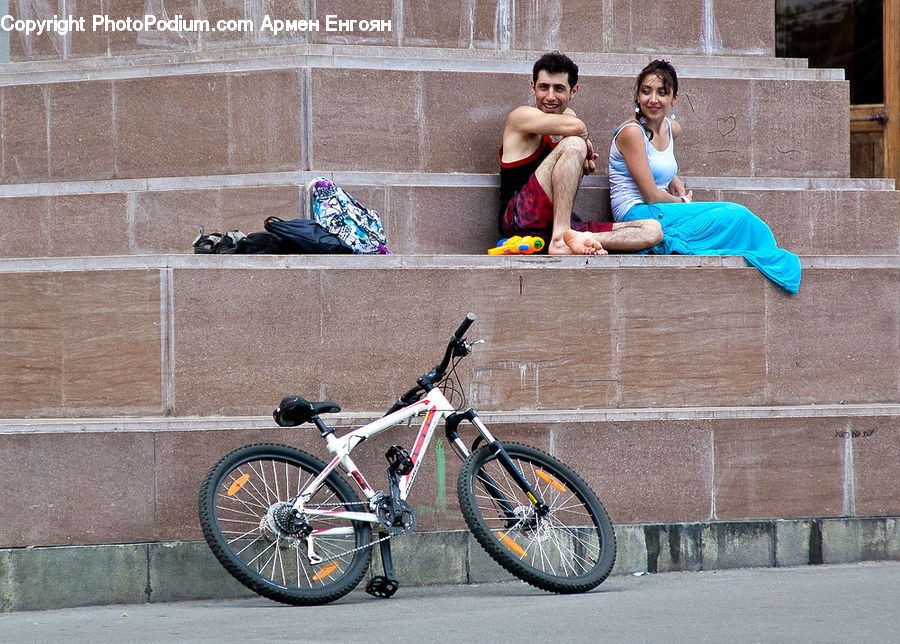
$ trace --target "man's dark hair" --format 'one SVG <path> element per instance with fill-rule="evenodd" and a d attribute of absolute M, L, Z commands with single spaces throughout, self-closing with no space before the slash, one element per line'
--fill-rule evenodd
<path fill-rule="evenodd" d="M 536 61 L 533 68 L 533 81 L 536 82 L 540 71 L 543 70 L 551 74 L 563 72 L 568 73 L 568 80 L 570 89 L 574 87 L 578 81 L 578 66 L 568 57 L 558 51 L 553 51 L 545 54 Z"/>

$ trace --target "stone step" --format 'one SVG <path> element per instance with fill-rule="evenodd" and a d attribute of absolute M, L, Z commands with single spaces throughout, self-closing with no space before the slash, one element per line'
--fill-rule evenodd
<path fill-rule="evenodd" d="M 256 0 L 240 3 L 217 0 L 166 1 L 153 4 L 157 18 L 182 18 L 173 31 L 93 29 L 93 15 L 107 15 L 111 20 L 138 19 L 148 11 L 145 0 L 118 0 L 113 3 L 74 3 L 66 8 L 66 15 L 85 18 L 85 30 L 61 36 L 51 33 L 26 35 L 14 30 L 8 39 L 11 60 L 37 60 L 53 58 L 113 56 L 148 50 L 194 51 L 226 46 L 281 43 L 346 44 L 456 48 L 503 51 L 553 49 L 574 51 L 645 52 L 771 56 L 774 51 L 774 11 L 769 3 L 740 3 L 734 0 L 656 8 L 649 12 L 639 0 L 600 3 L 592 0 L 502 0 L 498 2 L 413 0 L 333 0 L 326 5 L 310 0 Z M 10 13 L 17 17 L 49 18 L 60 11 L 55 5 L 19 0 L 10 0 Z M 264 17 L 279 20 L 319 20 L 318 29 L 277 34 L 265 28 Z M 328 13 L 341 20 L 391 21 L 390 28 L 370 31 L 355 25 L 329 30 Z M 212 30 L 220 20 L 249 20 L 254 24 L 250 25 Z M 211 30 L 192 22 L 196 20 L 209 20 Z"/>
<path fill-rule="evenodd" d="M 257 596 L 234 580 L 214 558 L 204 541 L 165 541 L 136 543 L 1 549 L 0 554 L 0 583 L 6 591 L 0 612 L 47 610 L 84 606 L 249 598 Z M 898 517 L 795 519 L 660 524 L 614 524 L 617 546 L 613 576 L 619 575 L 767 567 L 783 567 L 880 561 L 892 563 L 870 564 L 900 568 L 900 521 Z M 393 562 L 402 586 L 415 597 L 409 587 L 446 584 L 481 584 L 514 580 L 491 559 L 467 530 L 415 532 L 392 540 Z M 359 588 L 348 598 L 361 597 L 363 583 L 381 570 L 377 548 L 371 566 Z M 609 588 L 609 580 L 599 591 Z"/>
<path fill-rule="evenodd" d="M 900 515 L 900 404 L 835 406 L 639 409 L 600 411 L 570 410 L 482 414 L 482 419 L 501 440 L 527 443 L 554 454 L 583 476 L 604 504 L 614 523 L 664 523 Z M 202 539 L 196 516 L 198 490 L 207 471 L 218 459 L 241 445 L 267 441 L 292 445 L 324 458 L 327 453 L 314 427 L 278 428 L 270 417 L 65 419 L 0 423 L 0 466 L 6 477 L 7 494 L 0 497 L 0 543 L 3 547 L 173 541 Z M 420 531 L 465 529 L 454 491 L 459 464 L 439 427 L 423 460 L 410 499 L 417 511 Z M 386 484 L 384 452 L 391 443 L 411 444 L 416 430 L 403 426 L 367 441 L 353 452 L 355 462 L 375 490 Z M 370 413 L 337 415 L 338 433 L 381 415 Z M 475 437 L 471 427 L 459 429 L 468 444 Z"/>
<path fill-rule="evenodd" d="M 82 58 L 10 63 L 0 66 L 0 86 L 56 82 L 107 80 L 205 73 L 240 72 L 289 69 L 301 67 L 326 67 L 360 69 L 387 69 L 417 71 L 464 71 L 488 73 L 512 73 L 530 75 L 533 63 L 544 51 L 496 51 L 468 49 L 334 45 L 283 45 L 215 49 L 195 52 L 153 52 L 102 58 Z M 677 68 L 680 77 L 737 78 L 799 80 L 844 80 L 844 70 L 831 68 L 809 68 L 807 59 L 716 55 L 675 54 L 667 57 Z M 634 76 L 652 57 L 646 53 L 606 53 L 591 51 L 568 52 L 583 74 L 600 76 L 615 75 Z"/>
<path fill-rule="evenodd" d="M 318 175 L 312 172 L 297 171 L 252 174 L 4 185 L 0 187 L 0 256 L 21 257 L 191 253 L 190 243 L 201 227 L 208 232 L 238 229 L 248 233 L 262 230 L 265 217 L 272 215 L 287 219 L 309 216 L 304 186 Z M 696 199 L 734 201 L 747 206 L 770 224 L 781 246 L 802 255 L 890 255 L 900 252 L 899 195 L 891 180 L 713 177 L 684 177 Z M 324 172 L 362 203 L 380 212 L 392 251 L 399 254 L 482 254 L 497 241 L 498 179 L 496 174 Z M 576 210 L 584 219 L 611 220 L 607 178 L 599 176 L 586 178 L 576 200 Z"/>
<path fill-rule="evenodd" d="M 8 184 L 298 171 L 329 172 L 496 173 L 499 136 L 509 109 L 529 101 L 528 74 L 430 70 L 359 69 L 326 67 L 305 67 L 263 71 L 209 73 L 85 81 L 46 82 L 2 87 L 2 182 Z M 800 80 L 697 77 L 683 82 L 678 117 L 686 128 L 677 150 L 684 176 L 811 177 L 849 177 L 849 123 L 845 80 Z M 602 168 L 615 127 L 629 116 L 632 76 L 585 76 L 573 106 L 592 129 Z M 799 108 L 812 101 L 821 107 L 815 113 Z M 808 131 L 827 131 L 830 136 L 810 137 Z"/>
<path fill-rule="evenodd" d="M 886 256 L 804 256 L 800 294 L 789 296 L 737 257 L 669 256 L 545 257 L 435 256 L 206 256 L 186 255 L 0 260 L 3 335 L 0 339 L 0 417 L 56 417 L 267 414 L 283 394 L 334 400 L 350 412 L 386 407 L 438 358 L 448 334 L 469 311 L 478 316 L 472 335 L 488 340 L 460 368 L 469 402 L 482 410 L 790 405 L 895 403 L 900 397 L 900 255 Z"/>

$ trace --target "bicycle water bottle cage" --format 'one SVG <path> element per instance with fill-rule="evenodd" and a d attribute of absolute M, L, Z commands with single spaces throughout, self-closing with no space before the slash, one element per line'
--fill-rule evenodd
<path fill-rule="evenodd" d="M 310 421 L 314 417 L 324 413 L 335 413 L 340 411 L 340 406 L 332 402 L 310 402 L 299 396 L 290 396 L 282 399 L 281 403 L 273 412 L 273 417 L 278 426 L 289 427 L 297 426 Z"/>

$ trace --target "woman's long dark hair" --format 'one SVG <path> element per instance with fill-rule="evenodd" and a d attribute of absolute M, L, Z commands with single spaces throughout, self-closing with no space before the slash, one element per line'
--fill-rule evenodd
<path fill-rule="evenodd" d="M 638 97 L 643 80 L 650 75 L 657 75 L 663 82 L 664 87 L 670 91 L 674 97 L 678 95 L 678 83 L 677 74 L 673 66 L 666 60 L 658 59 L 654 60 L 642 69 L 635 82 L 634 89 L 634 98 L 636 118 L 644 129 L 648 137 L 648 141 L 653 139 L 653 132 L 647 126 L 647 120 L 640 108 Z"/>

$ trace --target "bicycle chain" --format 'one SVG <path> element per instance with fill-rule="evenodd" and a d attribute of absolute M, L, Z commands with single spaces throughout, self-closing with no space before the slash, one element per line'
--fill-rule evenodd
<path fill-rule="evenodd" d="M 339 553 L 328 558 L 323 559 L 321 563 L 328 563 L 337 560 L 341 558 L 372 547 L 395 536 L 387 532 L 385 537 L 372 541 L 365 545 Z M 369 503 L 364 501 L 355 501 L 357 502 L 337 503 L 316 503 L 315 507 L 341 507 L 360 506 L 369 507 Z"/>

